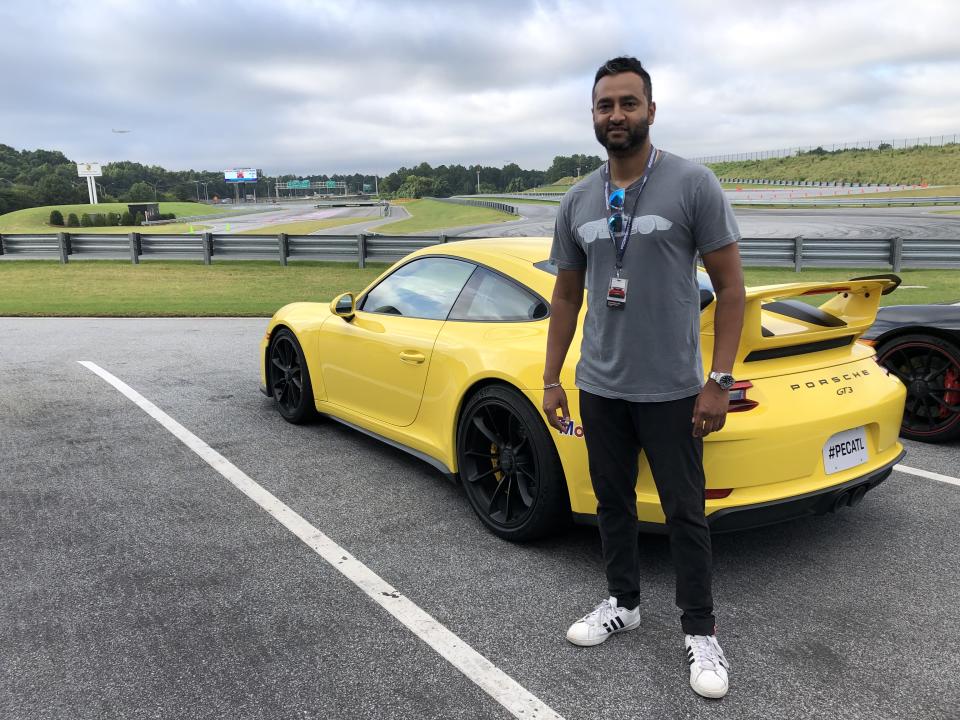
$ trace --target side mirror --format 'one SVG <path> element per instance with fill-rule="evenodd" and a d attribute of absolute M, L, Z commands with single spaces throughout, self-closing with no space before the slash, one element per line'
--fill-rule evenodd
<path fill-rule="evenodd" d="M 330 304 L 330 312 L 342 318 L 346 321 L 351 321 L 355 314 L 355 300 L 352 293 L 344 293 L 334 298 Z"/>

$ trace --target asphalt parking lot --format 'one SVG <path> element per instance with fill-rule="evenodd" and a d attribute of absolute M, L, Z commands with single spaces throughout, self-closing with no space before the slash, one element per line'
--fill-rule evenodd
<path fill-rule="evenodd" d="M 480 527 L 460 490 L 417 459 L 333 423 L 288 426 L 258 391 L 256 348 L 266 320 L 202 319 L 0 319 L 0 579 L 0 718 L 510 718 L 510 712 L 140 408 L 77 361 L 91 361 L 132 387 L 407 598 L 542 703 L 544 709 L 517 717 L 612 718 L 957 718 L 960 714 L 960 560 L 956 547 L 960 486 L 897 471 L 853 510 L 714 539 L 718 634 L 732 665 L 730 694 L 721 702 L 702 700 L 688 687 L 667 542 L 662 536 L 642 536 L 647 590 L 640 629 L 587 650 L 566 643 L 565 629 L 604 596 L 599 537 L 591 528 L 577 528 L 562 537 L 522 546 L 501 541 Z M 905 466 L 960 477 L 960 443 L 936 447 L 907 442 Z"/>

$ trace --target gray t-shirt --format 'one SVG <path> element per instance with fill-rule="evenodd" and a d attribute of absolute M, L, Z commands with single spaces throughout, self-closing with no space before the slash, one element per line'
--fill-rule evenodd
<path fill-rule="evenodd" d="M 561 269 L 586 269 L 587 311 L 575 384 L 581 389 L 601 396 L 639 402 L 660 402 L 688 397 L 701 391 L 704 375 L 700 351 L 700 314 L 696 264 L 697 253 L 704 255 L 739 240 L 740 236 L 735 217 L 714 174 L 707 168 L 662 151 L 640 196 L 620 276 L 628 280 L 626 304 L 622 309 L 607 308 L 606 300 L 611 278 L 615 276 L 616 255 L 608 227 L 605 189 L 606 165 L 593 172 L 568 191 L 560 204 L 550 259 Z M 625 229 L 640 186 L 639 181 L 627 188 L 623 225 Z"/>

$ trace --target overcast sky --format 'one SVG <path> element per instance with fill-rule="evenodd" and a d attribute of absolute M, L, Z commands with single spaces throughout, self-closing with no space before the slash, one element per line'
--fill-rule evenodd
<path fill-rule="evenodd" d="M 526 168 L 546 169 L 556 154 L 602 154 L 589 122 L 590 92 L 594 71 L 608 57 L 625 53 L 638 57 L 650 71 L 658 113 L 652 136 L 656 145 L 688 157 L 849 141 L 960 133 L 960 0 L 726 1 L 691 0 L 558 2 L 419 0 L 134 1 L 4 0 L 0 6 L 0 142 L 21 149 L 60 149 L 73 160 L 107 162 L 124 159 L 176 169 L 261 168 L 267 173 L 385 172 L 422 162 L 501 165 L 513 161 Z"/>

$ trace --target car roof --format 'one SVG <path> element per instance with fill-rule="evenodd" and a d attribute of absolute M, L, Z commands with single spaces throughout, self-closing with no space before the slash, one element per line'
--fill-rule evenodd
<path fill-rule="evenodd" d="M 486 238 L 451 241 L 441 246 L 432 246 L 418 251 L 418 255 L 439 253 L 457 256 L 478 261 L 484 261 L 494 257 L 510 256 L 533 263 L 546 260 L 549 256 L 552 241 L 551 237 L 506 237 L 502 238 Z"/>

